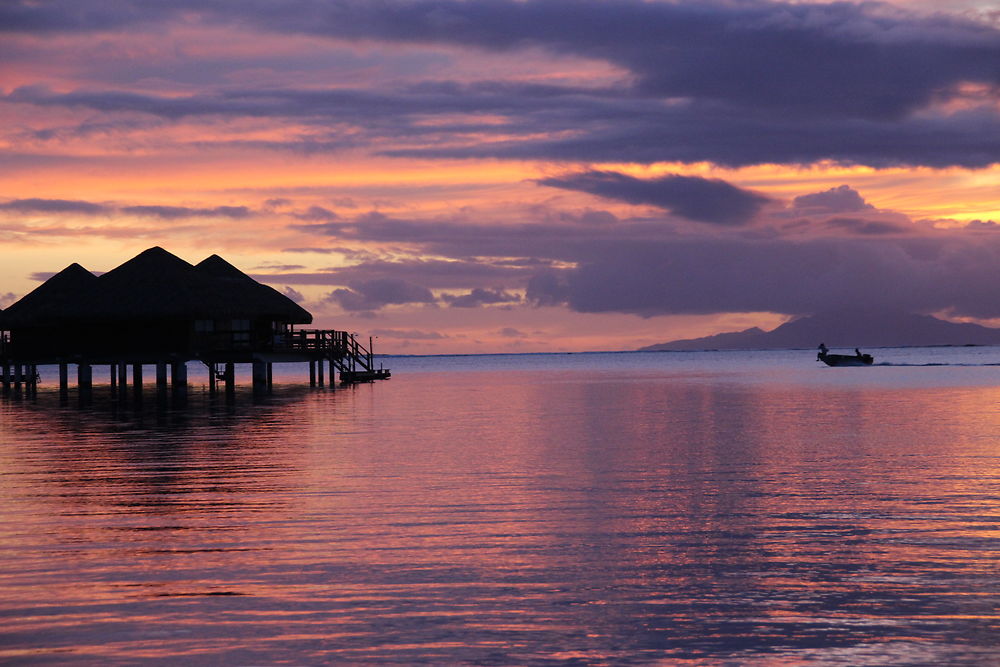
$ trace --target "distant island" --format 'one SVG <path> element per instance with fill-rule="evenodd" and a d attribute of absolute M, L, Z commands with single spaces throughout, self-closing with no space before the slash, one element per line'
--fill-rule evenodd
<path fill-rule="evenodd" d="M 932 316 L 880 310 L 849 309 L 833 311 L 799 318 L 788 322 L 770 331 L 754 328 L 693 339 L 678 340 L 642 347 L 641 351 L 728 349 L 781 349 L 812 348 L 823 342 L 832 348 L 922 346 L 1000 345 L 1000 328 L 992 328 L 970 323 L 953 323 Z"/>

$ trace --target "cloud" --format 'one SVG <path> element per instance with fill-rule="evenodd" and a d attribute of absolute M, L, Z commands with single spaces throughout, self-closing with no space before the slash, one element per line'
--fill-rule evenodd
<path fill-rule="evenodd" d="M 527 334 L 515 328 L 511 327 L 505 327 L 497 332 L 501 337 L 510 338 L 523 338 L 527 337 Z"/>
<path fill-rule="evenodd" d="M 2 99 L 18 104 L 93 109 L 108 115 L 141 113 L 163 119 L 266 119 L 310 128 L 294 137 L 260 140 L 260 133 L 201 144 L 313 153 L 364 147 L 383 155 L 400 156 L 567 160 L 641 163 L 706 161 L 728 166 L 833 162 L 881 167 L 907 165 L 983 167 L 1000 161 L 1000 71 L 1000 31 L 993 24 L 945 14 L 921 15 L 878 3 L 825 3 L 680 1 L 427 0 L 369 3 L 346 0 L 250 0 L 240 4 L 179 2 L 153 6 L 138 0 L 118 0 L 110 11 L 93 2 L 60 0 L 45 3 L 13 2 L 0 6 L 0 25 L 17 34 L 114 32 L 134 27 L 162 32 L 177 24 L 312 37 L 340 45 L 346 40 L 383 46 L 404 45 L 413 53 L 454 59 L 490 58 L 492 79 L 469 77 L 390 85 L 383 81 L 365 87 L 292 85 L 202 87 L 189 94 L 155 94 L 83 88 L 58 92 L 35 86 L 15 88 Z M 542 83 L 503 79 L 503 62 L 529 52 L 604 62 L 622 73 L 612 80 Z M 270 71 L 281 63 L 255 59 L 247 68 Z"/>
<path fill-rule="evenodd" d="M 556 306 L 569 302 L 571 297 L 569 286 L 564 277 L 565 272 L 559 272 L 550 269 L 532 276 L 527 285 L 526 296 L 528 301 L 538 306 Z"/>
<path fill-rule="evenodd" d="M 836 217 L 826 220 L 825 224 L 831 227 L 836 228 L 860 235 L 875 235 L 908 233 L 912 231 L 912 226 L 906 226 L 884 221 L 844 217 Z"/>
<path fill-rule="evenodd" d="M 538 267 L 537 261 L 523 265 L 512 265 L 502 262 L 492 262 L 485 258 L 480 260 L 467 259 L 435 260 L 412 259 L 391 261 L 371 260 L 344 267 L 337 267 L 315 272 L 251 274 L 254 279 L 270 283 L 289 283 L 299 285 L 352 285 L 356 283 L 366 283 L 383 278 L 389 278 L 406 283 L 414 283 L 428 286 L 432 288 L 455 289 L 466 287 L 491 287 L 501 282 L 506 283 L 527 279 Z"/>
<path fill-rule="evenodd" d="M 252 213 L 247 206 L 220 206 L 209 208 L 194 208 L 175 206 L 147 205 L 145 206 L 126 206 L 119 209 L 121 213 L 131 215 L 153 217 L 167 220 L 171 220 L 195 217 L 219 217 L 233 219 L 244 219 L 250 217 Z"/>
<path fill-rule="evenodd" d="M 417 330 L 381 329 L 373 329 L 372 334 L 377 337 L 410 340 L 440 340 L 447 339 L 448 336 L 438 332 Z"/>
<path fill-rule="evenodd" d="M 339 219 L 339 215 L 333 211 L 319 206 L 311 206 L 305 211 L 292 214 L 296 219 L 313 222 L 327 222 Z"/>
<path fill-rule="evenodd" d="M 519 303 L 522 299 L 518 294 L 509 292 L 500 288 L 491 289 L 475 288 L 471 292 L 461 295 L 452 295 L 448 294 L 442 295 L 442 299 L 453 308 L 476 308 L 484 305 L 507 304 Z"/>
<path fill-rule="evenodd" d="M 649 3 L 641 0 L 552 2 L 543 0 L 417 0 L 371 4 L 347 1 L 324 3 L 322 11 L 245 12 L 263 28 L 283 32 L 304 32 L 324 36 L 443 45 L 448 44 L 502 52 L 530 47 L 606 60 L 632 72 L 640 90 L 659 97 L 704 99 L 741 107 L 825 117 L 898 118 L 927 104 L 936 94 L 965 82 L 997 83 L 998 31 L 987 25 L 944 15 L 923 16 L 872 3 L 791 4 L 782 2 L 693 2 Z"/>
<path fill-rule="evenodd" d="M 304 295 L 300 292 L 289 286 L 285 286 L 281 291 L 284 295 L 293 301 L 297 303 L 303 303 L 305 299 Z"/>
<path fill-rule="evenodd" d="M 814 213 L 845 213 L 869 210 L 875 208 L 866 202 L 860 194 L 848 185 L 842 185 L 822 192 L 814 193 L 795 197 L 793 201 L 793 208 L 805 214 Z"/>
<path fill-rule="evenodd" d="M 350 289 L 336 289 L 329 294 L 326 299 L 337 303 L 344 309 L 350 311 L 376 311 L 387 305 L 420 304 L 430 304 L 436 301 L 432 293 L 426 288 L 398 279 L 385 278 L 371 280 L 351 285 Z"/>
<path fill-rule="evenodd" d="M 8 292 L 6 293 L 0 294 L 0 309 L 4 309 L 8 307 L 20 298 L 12 292 Z"/>
<path fill-rule="evenodd" d="M 726 225 L 742 225 L 752 220 L 769 198 L 740 188 L 721 180 L 672 174 L 650 179 L 641 179 L 615 172 L 605 171 L 588 171 L 559 177 L 544 178 L 538 181 L 541 185 L 585 192 L 606 198 L 638 205 L 651 205 L 674 213 L 690 220 Z"/>
<path fill-rule="evenodd" d="M 967 223 L 966 228 L 972 230 L 978 230 L 995 231 L 1000 230 L 1000 224 L 992 220 L 985 221 L 976 219 L 978 220 L 973 220 Z"/>
<path fill-rule="evenodd" d="M 802 315 L 836 307 L 861 304 L 923 312 L 946 310 L 973 317 L 1000 317 L 1000 242 L 987 243 L 951 234 L 935 237 L 911 239 L 816 239 L 801 241 L 735 238 L 690 240 L 641 245 L 617 244 L 608 247 L 602 257 L 561 272 L 542 274 L 529 284 L 528 298 L 541 305 L 565 303 L 578 312 L 619 312 L 649 316 L 665 314 L 700 314 L 730 312 L 771 312 Z"/>
<path fill-rule="evenodd" d="M 175 206 L 151 205 L 120 206 L 76 200 L 30 198 L 11 200 L 0 204 L 0 211 L 6 210 L 21 213 L 38 213 L 62 215 L 108 215 L 121 214 L 172 220 L 196 217 L 219 217 L 233 219 L 246 219 L 254 213 L 246 206 L 221 206 L 206 208 L 195 208 Z"/>
<path fill-rule="evenodd" d="M 28 198 L 26 199 L 15 199 L 0 204 L 0 210 L 14 211 L 20 213 L 47 213 L 97 215 L 110 213 L 114 210 L 102 204 L 76 200 Z"/>
<path fill-rule="evenodd" d="M 608 211 L 600 210 L 593 210 L 588 208 L 579 213 L 564 212 L 559 215 L 562 221 L 588 225 L 610 225 L 619 222 L 618 217 Z"/>

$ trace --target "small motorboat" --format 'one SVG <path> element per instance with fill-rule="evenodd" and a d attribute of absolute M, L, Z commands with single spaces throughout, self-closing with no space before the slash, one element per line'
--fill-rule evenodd
<path fill-rule="evenodd" d="M 874 358 L 869 354 L 863 354 L 856 347 L 854 355 L 830 354 L 825 344 L 821 343 L 819 347 L 820 351 L 817 356 L 817 360 L 833 367 L 848 366 L 868 366 L 873 364 Z"/>

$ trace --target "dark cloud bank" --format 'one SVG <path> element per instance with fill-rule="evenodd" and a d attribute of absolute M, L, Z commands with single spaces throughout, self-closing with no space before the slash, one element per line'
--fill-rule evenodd
<path fill-rule="evenodd" d="M 153 114 L 170 120 L 191 115 L 291 118 L 315 124 L 318 134 L 294 144 L 274 143 L 271 147 L 323 151 L 361 145 L 375 138 L 396 137 L 402 144 L 384 151 L 396 155 L 527 158 L 584 161 L 705 161 L 734 166 L 767 163 L 809 163 L 823 160 L 870 165 L 984 166 L 1000 161 L 1000 121 L 996 105 L 1000 83 L 1000 30 L 990 24 L 942 14 L 919 15 L 878 3 L 793 4 L 750 0 L 742 2 L 711 1 L 649 2 L 638 0 L 413 0 L 393 2 L 350 0 L 249 0 L 239 3 L 188 0 L 166 3 L 57 0 L 43 4 L 21 0 L 0 5 L 0 31 L 34 34 L 141 29 L 171 21 L 199 21 L 278 33 L 467 49 L 498 54 L 528 48 L 611 63 L 624 71 L 624 79 L 611 87 L 544 85 L 498 80 L 472 82 L 426 81 L 384 90 L 242 89 L 232 86 L 181 97 L 91 89 L 57 93 L 36 87 L 10 91 L 7 101 Z M 421 122 L 429 114 L 484 114 L 509 120 L 501 126 L 464 120 L 428 126 Z M 356 126 L 346 133 L 332 129 L 343 122 Z M 481 139 L 496 132 L 495 142 Z"/>
<path fill-rule="evenodd" d="M 678 175 L 670 175 L 649 179 L 641 179 L 614 172 L 600 171 L 589 171 L 562 177 L 551 177 L 538 181 L 542 185 L 580 191 L 633 204 L 645 204 L 655 206 L 674 213 L 689 220 L 727 225 L 741 225 L 751 220 L 769 199 L 720 180 Z"/>
<path fill-rule="evenodd" d="M 477 306 L 515 301 L 513 289 L 524 289 L 529 303 L 545 306 L 566 305 L 577 312 L 623 312 L 644 316 L 730 312 L 814 313 L 851 306 L 883 307 L 985 318 L 1000 317 L 1000 235 L 986 222 L 964 229 L 943 230 L 915 224 L 898 214 L 877 210 L 847 186 L 798 197 L 789 205 L 750 225 L 708 225 L 681 232 L 665 219 L 616 223 L 610 227 L 584 224 L 467 225 L 394 220 L 380 215 L 309 227 L 312 232 L 344 240 L 404 242 L 449 260 L 366 263 L 333 271 L 326 279 L 338 281 L 389 275 L 410 285 L 451 285 L 477 283 L 481 286 L 465 296 L 444 299 L 453 306 Z M 675 192 L 660 200 L 648 195 L 644 185 L 602 174 L 596 181 L 611 199 L 627 198 L 636 186 L 641 199 L 675 207 Z M 552 181 L 555 186 L 579 185 L 574 175 Z M 797 237 L 775 232 L 784 225 L 805 231 Z M 589 174 L 581 180 L 590 187 Z M 624 182 L 626 195 L 617 187 Z"/>

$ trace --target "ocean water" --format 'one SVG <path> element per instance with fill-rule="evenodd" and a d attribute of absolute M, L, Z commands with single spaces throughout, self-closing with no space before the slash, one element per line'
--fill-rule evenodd
<path fill-rule="evenodd" d="M 815 351 L 558 354 L 386 358 L 395 376 L 390 381 L 333 390 L 308 388 L 302 367 L 277 367 L 274 395 L 258 401 L 242 387 L 233 401 L 207 395 L 194 364 L 187 404 L 157 399 L 150 384 L 142 401 L 114 402 L 107 387 L 95 387 L 92 405 L 60 400 L 47 367 L 37 399 L 0 399 L 0 664 L 356 664 L 1000 665 L 1000 348 L 871 349 L 877 360 L 871 368 L 828 368 L 815 361 Z"/>

